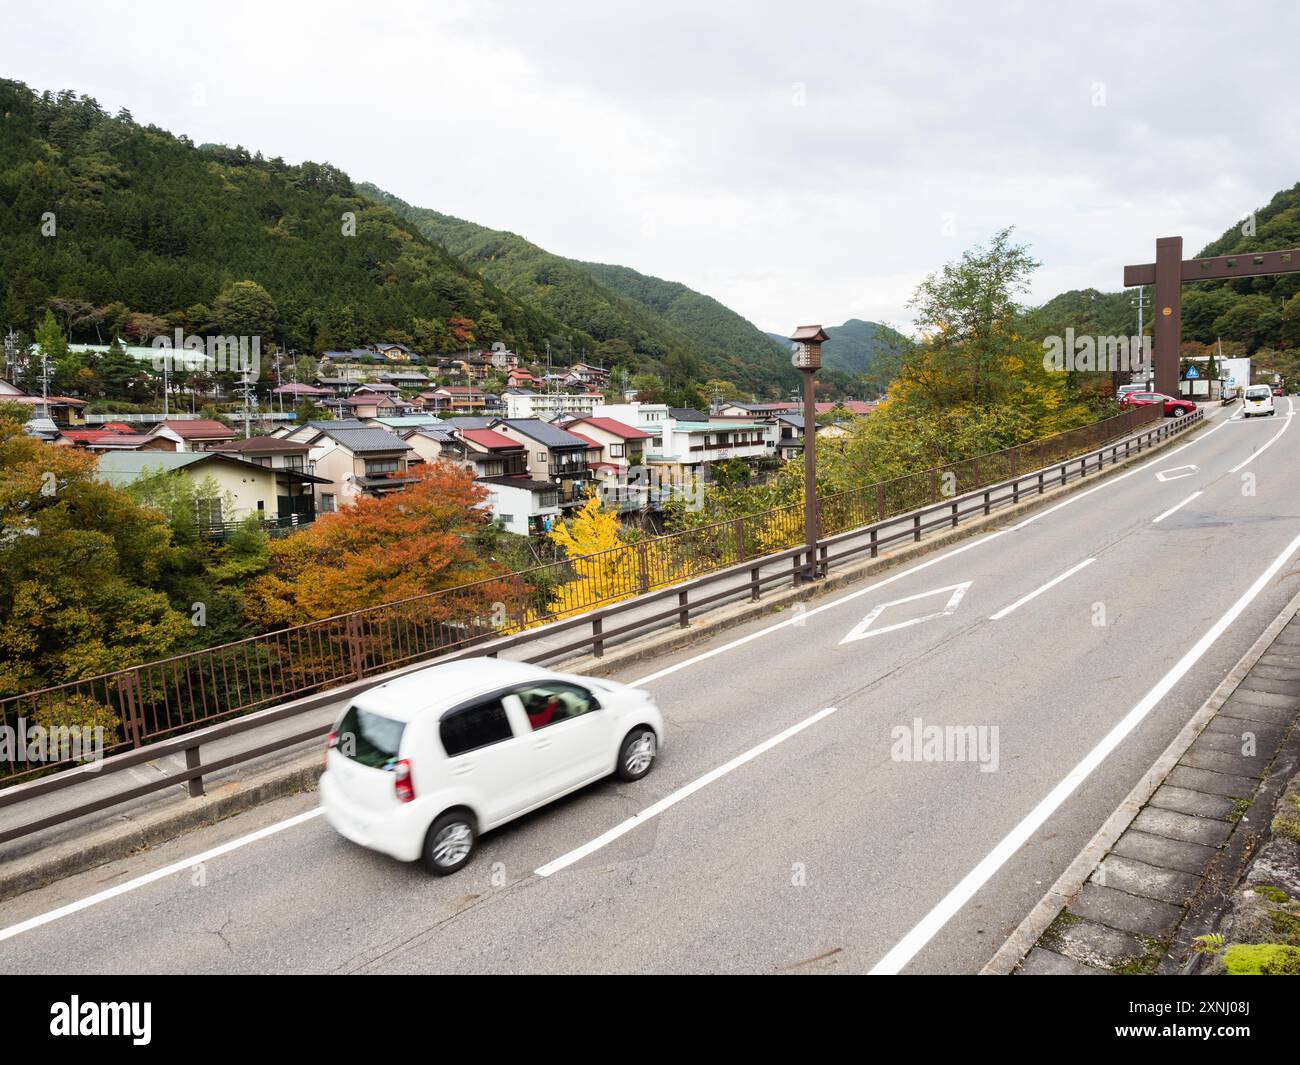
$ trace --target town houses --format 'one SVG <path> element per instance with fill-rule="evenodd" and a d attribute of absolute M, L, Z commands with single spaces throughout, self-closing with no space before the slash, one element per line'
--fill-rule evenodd
<path fill-rule="evenodd" d="M 33 410 L 27 431 L 57 445 L 81 448 L 98 455 L 103 475 L 117 483 L 156 472 L 222 486 L 223 504 L 211 503 L 204 518 L 213 529 L 253 517 L 274 529 L 297 528 L 364 498 L 379 498 L 413 485 L 427 464 L 450 461 L 470 471 L 486 492 L 489 511 L 502 529 L 523 535 L 542 535 L 594 493 L 632 521 L 656 513 L 676 492 L 691 492 L 713 478 L 715 464 L 741 462 L 761 474 L 802 455 L 807 430 L 801 404 L 779 400 L 714 402 L 708 411 L 640 401 L 635 391 L 615 392 L 608 368 L 582 360 L 560 368 L 529 362 L 499 343 L 489 348 L 470 347 L 427 360 L 404 341 L 384 341 L 324 351 L 314 360 L 315 373 L 285 375 L 277 357 L 275 376 L 260 406 L 227 384 L 211 394 L 225 402 L 215 417 L 210 403 L 200 414 L 180 403 L 154 416 L 133 411 L 104 416 L 86 413 L 87 401 L 75 395 L 35 395 L 0 381 L 0 402 L 16 402 Z M 848 401 L 817 404 L 818 421 L 828 423 L 869 413 L 875 404 Z M 130 357 L 141 359 L 154 349 L 135 346 Z"/>

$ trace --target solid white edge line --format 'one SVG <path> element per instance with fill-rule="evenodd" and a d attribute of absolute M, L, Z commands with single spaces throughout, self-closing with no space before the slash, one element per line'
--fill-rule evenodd
<path fill-rule="evenodd" d="M 870 970 L 870 974 L 896 974 L 912 960 L 947 923 L 1037 831 L 1091 773 L 1151 711 L 1253 601 L 1300 546 L 1300 536 L 1296 536 L 1228 610 L 1066 776 L 1033 809 Z"/>
<path fill-rule="evenodd" d="M 1174 506 L 1152 519 L 1152 523 L 1159 523 L 1165 518 L 1171 515 L 1203 494 L 1203 490 L 1198 490 Z"/>
<path fill-rule="evenodd" d="M 828 706 L 680 788 L 585 844 L 536 869 L 535 874 L 541 877 L 548 877 L 595 852 L 715 781 L 835 712 L 837 708 Z"/>
<path fill-rule="evenodd" d="M 990 616 L 990 620 L 995 621 L 1000 620 L 1010 614 L 1017 609 L 1042 594 L 1092 563 L 1096 561 L 1095 557 L 1084 560 L 1008 606 Z"/>
<path fill-rule="evenodd" d="M 1235 474 L 1251 463 L 1272 445 L 1289 428 L 1295 412 L 1290 410 L 1285 417 L 1281 428 L 1276 433 L 1248 458 L 1229 471 L 1230 474 Z"/>
<path fill-rule="evenodd" d="M 78 912 L 156 881 L 186 870 L 321 815 L 324 810 L 315 808 L 222 844 L 199 854 L 145 874 L 82 899 L 0 930 L 0 942 L 4 941 L 25 932 Z"/>

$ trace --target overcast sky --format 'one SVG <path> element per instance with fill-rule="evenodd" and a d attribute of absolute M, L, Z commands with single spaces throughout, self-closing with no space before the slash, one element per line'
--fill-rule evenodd
<path fill-rule="evenodd" d="M 920 278 L 1003 226 L 1013 225 L 1042 262 L 1031 296 L 1038 302 L 1068 288 L 1119 289 L 1124 263 L 1153 260 L 1155 236 L 1183 234 L 1189 255 L 1300 177 L 1300 133 L 1292 75 L 1300 18 L 1296 0 L 1269 3 L 950 3 L 710 2 L 706 0 L 487 0 L 364 4 L 63 2 L 6 11 L 5 73 L 39 89 L 70 88 L 199 142 L 239 143 L 270 156 L 331 162 L 412 202 L 519 234 L 560 255 L 624 265 L 701 289 L 770 331 L 855 317 L 910 325 L 906 302 Z"/>

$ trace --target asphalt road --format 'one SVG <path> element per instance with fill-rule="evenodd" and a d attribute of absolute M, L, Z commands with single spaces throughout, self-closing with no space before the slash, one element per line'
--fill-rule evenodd
<path fill-rule="evenodd" d="M 1300 434 L 1285 400 L 1276 418 L 1234 422 L 1223 413 L 1201 433 L 1010 527 L 960 543 L 806 609 L 774 615 L 618 678 L 647 685 L 666 713 L 669 742 L 654 772 L 639 784 L 601 783 L 484 838 L 471 867 L 441 881 L 345 842 L 314 811 L 313 795 L 281 800 L 152 851 L 0 904 L 0 972 L 451 972 L 978 971 L 1287 600 L 1300 579 Z M 984 746 L 926 761 L 924 727 L 973 726 Z"/>

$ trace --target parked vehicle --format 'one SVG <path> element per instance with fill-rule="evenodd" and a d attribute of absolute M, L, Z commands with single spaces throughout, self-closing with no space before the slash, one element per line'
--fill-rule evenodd
<path fill-rule="evenodd" d="M 1144 384 L 1125 384 L 1119 386 L 1116 392 L 1116 397 L 1121 400 L 1126 395 L 1133 393 L 1149 391 Z"/>
<path fill-rule="evenodd" d="M 1192 413 L 1198 408 L 1194 402 L 1160 393 L 1147 391 L 1140 391 L 1127 393 L 1121 397 L 1120 404 L 1121 408 L 1162 403 L 1164 416 L 1180 416 Z"/>
<path fill-rule="evenodd" d="M 1277 397 L 1285 396 L 1284 388 L 1280 385 L 1274 385 L 1272 388 L 1272 395 Z"/>
<path fill-rule="evenodd" d="M 1266 385 L 1252 385 L 1245 389 L 1243 397 L 1243 415 L 1248 418 L 1257 415 L 1275 415 L 1276 409 L 1273 389 Z"/>
<path fill-rule="evenodd" d="M 533 665 L 489 658 L 472 658 L 419 670 L 366 691 L 352 700 L 329 734 L 320 792 L 321 804 L 330 823 L 347 839 L 404 861 L 422 860 L 430 872 L 444 876 L 465 866 L 481 834 L 610 774 L 629 782 L 647 775 L 665 739 L 661 713 L 647 692 L 608 680 L 557 673 Z"/>

